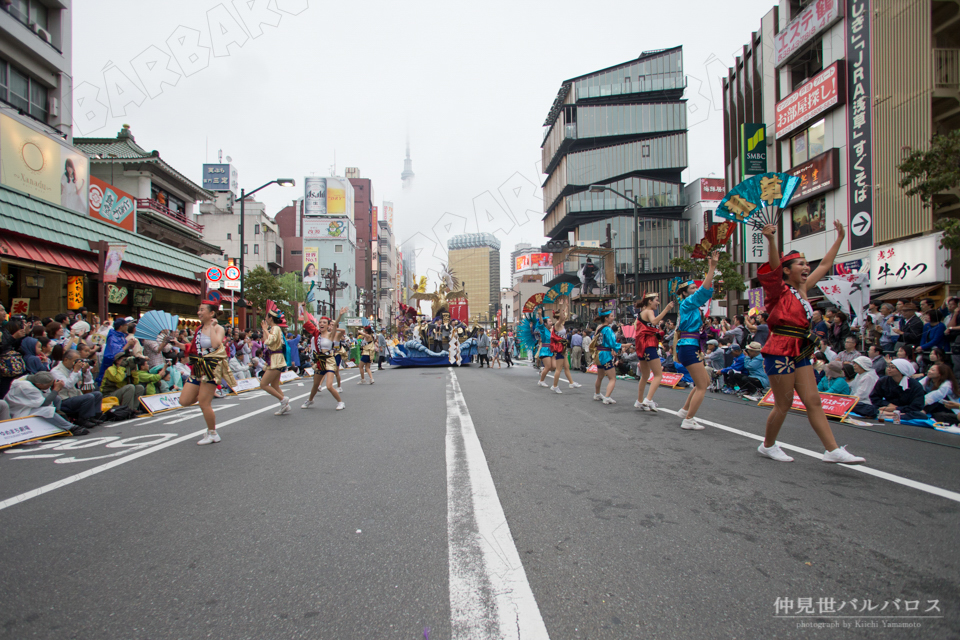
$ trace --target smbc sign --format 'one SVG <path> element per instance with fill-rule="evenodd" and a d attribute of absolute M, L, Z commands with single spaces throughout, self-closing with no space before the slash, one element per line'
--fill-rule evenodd
<path fill-rule="evenodd" d="M 765 140 L 765 125 L 761 123 L 743 123 L 740 130 L 740 145 L 741 171 L 743 177 L 767 173 L 767 148 Z"/>

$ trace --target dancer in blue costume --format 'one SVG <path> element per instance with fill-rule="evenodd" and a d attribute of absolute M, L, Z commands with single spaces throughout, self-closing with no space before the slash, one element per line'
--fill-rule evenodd
<path fill-rule="evenodd" d="M 603 310 L 598 313 L 598 322 L 601 326 L 595 339 L 598 365 L 593 399 L 601 401 L 605 404 L 617 404 L 611 396 L 616 384 L 615 354 L 620 352 L 622 346 L 617 342 L 611 326 L 614 320 L 613 310 Z M 608 379 L 605 395 L 601 395 L 600 390 L 601 383 L 604 376 Z"/>
<path fill-rule="evenodd" d="M 681 428 L 691 430 L 701 430 L 705 427 L 694 419 L 704 397 L 711 378 L 703 365 L 706 336 L 702 333 L 703 323 L 701 308 L 713 298 L 712 280 L 719 260 L 719 252 L 714 251 L 709 258 L 706 273 L 702 284 L 692 280 L 682 283 L 676 291 L 681 298 L 678 323 L 675 335 L 675 347 L 676 360 L 688 370 L 695 384 L 679 414 L 682 419 Z"/>
<path fill-rule="evenodd" d="M 550 385 L 545 380 L 548 374 L 554 370 L 554 353 L 550 347 L 551 339 L 551 333 L 555 322 L 553 318 L 544 318 L 543 313 L 543 308 L 539 307 L 538 314 L 533 315 L 533 331 L 539 335 L 540 341 L 540 348 L 538 355 L 542 367 L 538 385 L 542 387 L 549 387 Z"/>

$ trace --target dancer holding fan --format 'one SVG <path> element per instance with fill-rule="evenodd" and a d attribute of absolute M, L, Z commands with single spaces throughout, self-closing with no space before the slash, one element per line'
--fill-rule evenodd
<path fill-rule="evenodd" d="M 279 310 L 272 300 L 268 300 L 266 304 L 267 314 L 261 325 L 264 337 L 264 346 L 266 353 L 267 368 L 261 377 L 260 388 L 280 400 L 280 407 L 274 415 L 284 415 L 290 411 L 289 399 L 284 396 L 280 386 L 280 375 L 287 365 L 287 360 L 285 355 L 286 343 L 282 329 L 287 327 L 283 312 Z"/>
<path fill-rule="evenodd" d="M 188 354 L 191 371 L 191 377 L 187 378 L 179 398 L 180 405 L 186 407 L 198 402 L 207 426 L 207 434 L 196 444 L 203 445 L 220 442 L 221 438 L 216 429 L 216 418 L 211 404 L 221 378 L 234 387 L 236 382 L 227 363 L 228 358 L 224 342 L 225 329 L 216 322 L 220 306 L 220 297 L 218 292 L 212 290 L 199 306 L 198 315 L 201 325 L 195 333 L 192 341 L 188 344 L 172 341 Z"/>
<path fill-rule="evenodd" d="M 308 399 L 302 404 L 301 409 L 306 409 L 314 404 L 314 399 L 322 382 L 325 381 L 326 387 L 337 402 L 336 411 L 343 410 L 346 406 L 333 383 L 338 376 L 338 367 L 334 350 L 337 341 L 342 337 L 344 330 L 340 329 L 339 325 L 343 317 L 348 311 L 348 307 L 343 307 L 336 321 L 332 322 L 329 317 L 322 317 L 315 322 L 312 316 L 307 312 L 304 328 L 311 336 L 311 345 L 316 356 L 313 385 Z"/>
<path fill-rule="evenodd" d="M 695 416 L 704 398 L 710 379 L 703 362 L 706 339 L 702 332 L 703 322 L 702 307 L 713 299 L 712 281 L 719 259 L 719 251 L 713 251 L 710 255 L 702 284 L 692 280 L 680 284 L 676 292 L 683 297 L 679 309 L 679 317 L 674 339 L 676 346 L 675 351 L 677 360 L 687 369 L 696 384 L 678 414 L 682 419 L 681 428 L 691 430 L 703 430 L 704 426 L 695 420 Z"/>
<path fill-rule="evenodd" d="M 809 328 L 813 310 L 807 299 L 807 291 L 830 271 L 845 235 L 843 224 L 835 220 L 837 238 L 816 269 L 811 272 L 803 254 L 793 251 L 783 256 L 779 252 L 776 240 L 777 226 L 770 224 L 764 226 L 762 232 L 768 241 L 769 261 L 758 270 L 758 277 L 764 290 L 766 308 L 771 335 L 762 350 L 764 365 L 776 401 L 767 420 L 765 438 L 757 450 L 761 455 L 782 462 L 791 462 L 793 458 L 785 454 L 775 441 L 786 416 L 792 405 L 795 391 L 805 406 L 809 422 L 826 449 L 822 461 L 831 463 L 862 464 L 866 459 L 849 454 L 845 448 L 838 446 L 823 410 L 811 361 L 816 341 Z"/>
<path fill-rule="evenodd" d="M 639 302 L 640 309 L 635 326 L 635 345 L 640 367 L 640 376 L 637 400 L 634 406 L 643 410 L 656 412 L 656 404 L 653 399 L 662 379 L 662 368 L 658 351 L 658 346 L 664 335 L 663 331 L 659 329 L 658 325 L 673 307 L 673 301 L 669 302 L 661 314 L 656 316 L 656 311 L 659 306 L 659 296 L 656 292 L 645 294 Z M 644 398 L 644 389 L 652 370 L 653 376 L 646 398 Z"/>

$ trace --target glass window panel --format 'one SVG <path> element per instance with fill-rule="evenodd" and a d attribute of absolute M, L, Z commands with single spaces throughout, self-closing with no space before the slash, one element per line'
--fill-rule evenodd
<path fill-rule="evenodd" d="M 12 67 L 10 70 L 9 101 L 14 105 L 26 112 L 29 111 L 29 102 L 28 98 L 29 82 L 27 77 Z"/>
<path fill-rule="evenodd" d="M 30 20 L 43 29 L 49 31 L 48 26 L 48 8 L 36 0 L 31 0 L 30 5 Z"/>
<path fill-rule="evenodd" d="M 809 158 L 807 140 L 807 132 L 805 130 L 791 139 L 792 154 L 792 167 L 796 167 L 800 163 L 804 162 Z"/>
<path fill-rule="evenodd" d="M 821 119 L 810 127 L 808 131 L 808 157 L 813 157 L 824 152 L 825 128 L 825 120 Z"/>

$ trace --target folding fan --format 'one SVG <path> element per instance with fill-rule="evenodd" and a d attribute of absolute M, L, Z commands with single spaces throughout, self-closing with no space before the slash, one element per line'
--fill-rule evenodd
<path fill-rule="evenodd" d="M 159 310 L 152 310 L 143 315 L 137 323 L 135 333 L 136 339 L 157 341 L 162 340 L 162 335 L 164 331 L 172 332 L 176 331 L 179 321 L 179 317 Z"/>
<path fill-rule="evenodd" d="M 692 257 L 698 259 L 705 259 L 713 252 L 726 244 L 736 228 L 735 224 L 731 222 L 722 222 L 711 227 L 706 233 L 704 237 L 694 248 L 692 253 Z"/>
<path fill-rule="evenodd" d="M 759 230 L 768 224 L 779 224 L 782 209 L 788 206 L 800 181 L 799 177 L 781 173 L 764 173 L 744 180 L 730 191 L 721 201 L 716 211 L 717 215 L 732 221 L 747 224 Z"/>

